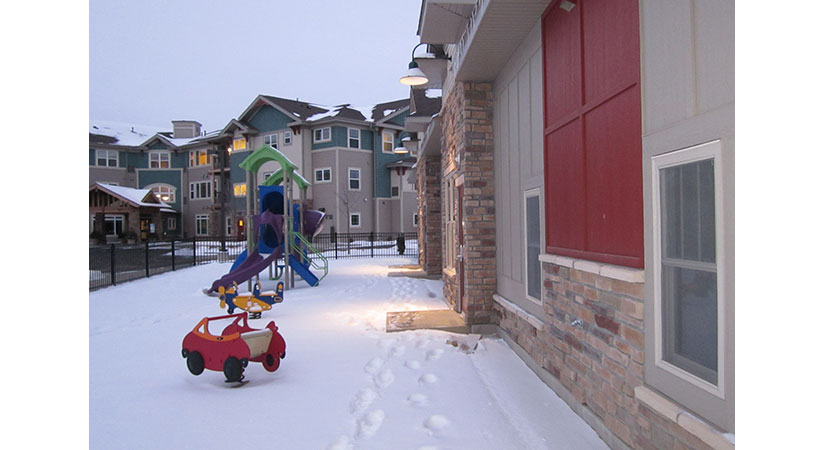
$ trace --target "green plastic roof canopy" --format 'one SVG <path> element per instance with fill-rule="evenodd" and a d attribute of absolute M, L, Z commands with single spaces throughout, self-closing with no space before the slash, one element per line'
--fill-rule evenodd
<path fill-rule="evenodd" d="M 257 172 L 263 164 L 272 161 L 276 161 L 281 165 L 281 169 L 271 175 L 263 184 L 269 186 L 282 184 L 284 176 L 284 169 L 293 175 L 293 179 L 301 190 L 306 190 L 311 184 L 295 170 L 299 167 L 293 163 L 281 152 L 266 145 L 264 145 L 251 154 L 240 163 L 240 167 L 249 172 Z"/>

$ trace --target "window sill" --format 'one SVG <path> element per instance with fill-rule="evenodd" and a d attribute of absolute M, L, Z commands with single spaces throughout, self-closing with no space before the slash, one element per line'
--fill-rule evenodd
<path fill-rule="evenodd" d="M 542 330 L 545 324 L 537 317 L 529 313 L 519 306 L 503 297 L 498 294 L 493 294 L 493 300 L 507 310 L 515 314 L 519 317 L 526 321 L 538 331 Z"/>
<path fill-rule="evenodd" d="M 645 271 L 642 269 L 635 269 L 603 263 L 557 255 L 547 253 L 539 255 L 539 261 L 575 269 L 609 278 L 632 283 L 643 283 L 645 280 Z"/>
<path fill-rule="evenodd" d="M 646 406 L 659 414 L 675 423 L 707 444 L 714 449 L 726 449 L 733 450 L 735 447 L 732 441 L 734 435 L 730 434 L 724 434 L 670 400 L 660 394 L 645 386 L 637 386 L 634 390 L 635 398 Z"/>

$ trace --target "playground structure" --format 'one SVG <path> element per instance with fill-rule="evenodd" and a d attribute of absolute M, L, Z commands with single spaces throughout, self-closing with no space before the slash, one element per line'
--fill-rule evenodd
<path fill-rule="evenodd" d="M 275 291 L 261 292 L 261 284 L 259 281 L 255 283 L 252 293 L 240 294 L 236 282 L 232 287 L 225 289 L 222 285 L 218 289 L 221 309 L 226 308 L 229 315 L 233 314 L 236 308 L 240 309 L 249 313 L 249 318 L 254 319 L 260 318 L 263 311 L 271 310 L 272 305 L 283 301 L 283 282 L 278 283 Z"/>
<path fill-rule="evenodd" d="M 305 209 L 306 191 L 311 184 L 297 172 L 297 166 L 279 151 L 267 146 L 263 146 L 248 156 L 240 165 L 246 172 L 247 194 L 246 203 L 247 209 L 246 222 L 253 225 L 247 235 L 247 248 L 236 260 L 227 274 L 215 281 L 206 293 L 212 295 L 221 295 L 220 290 L 226 293 L 230 290 L 237 296 L 237 284 L 248 282 L 248 291 L 253 291 L 252 280 L 269 267 L 271 280 L 283 277 L 283 291 L 294 287 L 296 273 L 311 286 L 317 286 L 328 272 L 328 261 L 311 243 L 311 239 L 322 231 L 325 213 L 318 211 Z M 262 165 L 271 161 L 277 162 L 281 167 L 261 184 L 257 184 L 257 174 Z M 299 200 L 295 203 L 293 184 L 299 189 Z M 256 208 L 260 213 L 254 214 Z"/>
<path fill-rule="evenodd" d="M 186 361 L 187 367 L 192 375 L 200 375 L 204 369 L 223 371 L 227 382 L 242 382 L 244 369 L 250 361 L 262 363 L 266 371 L 273 372 L 278 369 L 280 362 L 286 356 L 286 344 L 273 320 L 263 329 L 254 329 L 248 326 L 248 314 L 244 312 L 239 314 L 202 318 L 184 338 L 181 354 Z M 223 329 L 220 335 L 213 335 L 209 329 L 210 323 L 233 318 L 231 323 Z"/>

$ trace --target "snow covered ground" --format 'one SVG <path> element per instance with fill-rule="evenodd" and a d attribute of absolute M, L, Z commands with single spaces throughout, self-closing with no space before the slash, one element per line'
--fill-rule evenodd
<path fill-rule="evenodd" d="M 247 384 L 234 389 L 225 383 L 223 373 L 206 370 L 199 376 L 190 375 L 180 354 L 182 337 L 203 317 L 222 315 L 217 298 L 202 295 L 201 289 L 228 270 L 229 264 L 211 264 L 160 275 L 89 293 L 89 436 L 91 449 L 273 448 L 278 449 L 589 449 L 607 448 L 594 432 L 527 367 L 501 339 L 483 338 L 472 354 L 447 343 L 448 339 L 467 339 L 467 336 L 429 330 L 385 334 L 385 313 L 392 310 L 445 309 L 441 281 L 386 276 L 390 264 L 410 264 L 410 258 L 379 259 L 330 261 L 330 273 L 316 289 L 302 283 L 285 293 L 285 300 L 249 324 L 257 329 L 274 319 L 287 343 L 287 355 L 275 373 L 266 372 L 260 364 L 251 362 L 245 372 Z M 272 289 L 275 282 L 264 280 L 264 290 Z"/>

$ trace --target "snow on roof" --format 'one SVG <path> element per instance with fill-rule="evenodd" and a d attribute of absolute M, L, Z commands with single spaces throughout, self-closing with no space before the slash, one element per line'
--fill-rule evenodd
<path fill-rule="evenodd" d="M 117 145 L 138 146 L 157 133 L 165 128 L 163 127 L 122 123 L 121 122 L 103 121 L 90 120 L 89 133 L 111 137 L 117 139 Z"/>
<path fill-rule="evenodd" d="M 151 203 L 142 201 L 151 191 L 151 189 L 139 189 L 121 186 L 112 185 L 98 182 L 95 184 L 104 190 L 109 192 L 139 206 L 150 207 L 157 207 L 171 212 L 175 212 L 168 204 L 159 200 L 159 203 Z"/>

